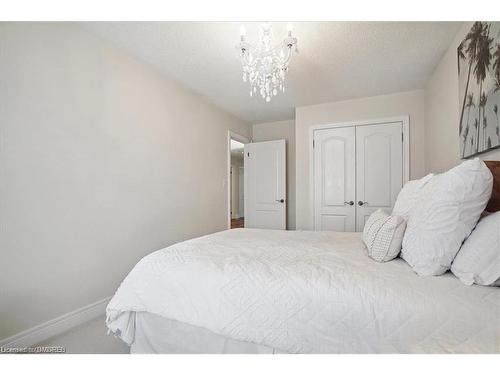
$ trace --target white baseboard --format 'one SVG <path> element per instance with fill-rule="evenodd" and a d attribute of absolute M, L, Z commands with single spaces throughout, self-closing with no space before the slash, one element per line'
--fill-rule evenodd
<path fill-rule="evenodd" d="M 105 314 L 105 309 L 111 298 L 112 297 L 108 297 L 53 319 L 0 341 L 0 347 L 17 347 L 19 348 L 30 347 L 67 331 L 77 326 Z"/>

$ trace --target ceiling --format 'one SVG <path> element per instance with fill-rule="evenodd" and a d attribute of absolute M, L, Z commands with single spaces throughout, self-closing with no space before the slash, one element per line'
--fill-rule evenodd
<path fill-rule="evenodd" d="M 231 139 L 230 141 L 231 157 L 233 157 L 239 159 L 243 159 L 244 148 L 244 144 L 238 141 Z"/>
<path fill-rule="evenodd" d="M 138 58 L 152 65 L 162 74 L 179 82 L 203 96 L 216 105 L 242 119 L 254 123 L 290 119 L 295 117 L 295 107 L 300 106 L 423 88 L 434 69 L 449 46 L 462 24 L 456 22 L 294 22 L 294 33 L 298 40 L 299 54 L 293 55 L 286 81 L 286 92 L 275 97 L 268 104 L 259 96 L 250 97 L 248 84 L 242 83 L 242 73 L 237 48 L 241 23 L 223 22 L 83 22 L 82 26 L 119 46 Z M 249 41 L 256 41 L 259 23 L 244 23 Z M 286 34 L 286 23 L 272 23 L 276 41 L 281 40 Z"/>

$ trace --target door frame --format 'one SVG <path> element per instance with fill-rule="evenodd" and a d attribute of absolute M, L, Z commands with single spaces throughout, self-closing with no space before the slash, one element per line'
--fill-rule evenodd
<path fill-rule="evenodd" d="M 410 171 L 410 120 L 409 115 L 403 115 L 399 116 L 355 121 L 342 122 L 313 125 L 309 128 L 309 202 L 309 222 L 311 226 L 311 230 L 314 230 L 315 224 L 314 182 L 315 178 L 314 173 L 314 147 L 313 149 L 314 135 L 314 131 L 336 128 L 361 126 L 365 126 L 381 124 L 393 122 L 402 122 L 403 140 L 403 185 L 409 181 Z"/>
<path fill-rule="evenodd" d="M 231 139 L 235 140 L 244 144 L 251 143 L 251 139 L 247 137 L 229 130 L 228 129 L 227 136 L 227 166 L 226 170 L 227 204 L 227 229 L 231 229 Z"/>

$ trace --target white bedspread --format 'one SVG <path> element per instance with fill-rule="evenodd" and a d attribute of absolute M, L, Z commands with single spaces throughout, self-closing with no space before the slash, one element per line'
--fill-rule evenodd
<path fill-rule="evenodd" d="M 386 263 L 378 263 L 370 259 L 358 233 L 274 231 L 250 229 L 238 229 L 222 232 L 179 243 L 148 255 L 139 262 L 125 279 L 107 307 L 107 326 L 130 345 L 135 340 L 134 314 L 138 311 L 144 311 L 203 328 L 231 338 L 264 345 L 291 353 L 464 352 L 500 352 L 500 288 L 464 285 L 451 274 L 435 277 L 417 276 L 402 259 Z"/>

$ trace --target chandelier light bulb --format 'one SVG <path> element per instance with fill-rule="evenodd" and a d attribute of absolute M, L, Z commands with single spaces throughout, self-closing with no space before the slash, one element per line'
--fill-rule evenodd
<path fill-rule="evenodd" d="M 293 30 L 293 25 L 290 21 L 288 24 L 287 22 L 287 32 L 289 37 L 291 37 Z"/>
<path fill-rule="evenodd" d="M 243 39 L 246 35 L 246 29 L 244 25 L 241 25 L 240 28 L 240 35 Z"/>

